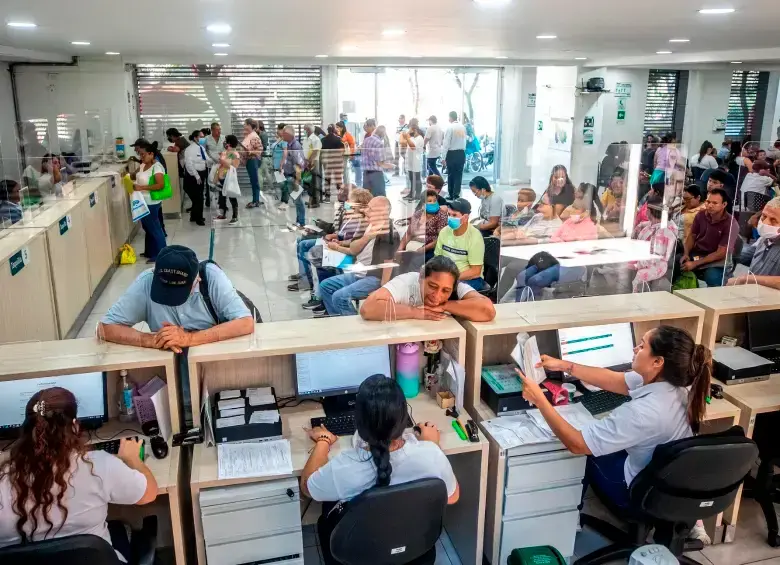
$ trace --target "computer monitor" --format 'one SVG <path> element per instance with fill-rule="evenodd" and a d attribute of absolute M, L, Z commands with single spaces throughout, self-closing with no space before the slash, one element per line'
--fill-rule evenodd
<path fill-rule="evenodd" d="M 780 349 L 780 333 L 777 328 L 780 326 L 780 311 L 774 310 L 770 311 L 752 312 L 747 315 L 749 349 L 753 352 L 767 351 Z"/>
<path fill-rule="evenodd" d="M 558 331 L 561 359 L 579 364 L 621 370 L 625 370 L 633 361 L 633 350 L 635 345 L 633 329 L 630 323 L 613 324 L 559 329 Z"/>
<path fill-rule="evenodd" d="M 107 421 L 108 417 L 106 386 L 106 374 L 102 372 L 85 373 L 28 379 L 12 380 L 0 382 L 0 438 L 17 438 L 25 417 L 25 409 L 28 401 L 37 391 L 53 387 L 60 387 L 71 391 L 76 398 L 78 407 L 77 414 L 81 426 L 86 429 L 95 429 Z"/>
<path fill-rule="evenodd" d="M 301 353 L 296 353 L 297 393 L 299 397 L 308 397 L 312 396 L 323 397 L 356 393 L 361 383 L 370 376 L 380 374 L 391 377 L 389 346 L 384 345 L 337 350 Z"/>

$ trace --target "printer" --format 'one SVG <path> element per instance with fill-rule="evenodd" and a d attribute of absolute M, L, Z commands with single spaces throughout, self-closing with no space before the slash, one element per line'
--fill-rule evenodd
<path fill-rule="evenodd" d="M 773 361 L 762 357 L 744 348 L 720 344 L 716 344 L 713 353 L 713 376 L 725 384 L 729 385 L 768 380 L 774 366 Z"/>

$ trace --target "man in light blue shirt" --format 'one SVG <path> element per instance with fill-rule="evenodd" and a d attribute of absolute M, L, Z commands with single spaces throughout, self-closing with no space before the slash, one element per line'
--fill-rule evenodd
<path fill-rule="evenodd" d="M 450 126 L 444 136 L 444 141 L 442 147 L 443 163 L 447 168 L 447 175 L 449 199 L 458 199 L 460 195 L 463 172 L 465 165 L 465 151 L 467 140 L 466 128 L 458 121 L 458 113 L 452 110 L 449 114 Z"/>

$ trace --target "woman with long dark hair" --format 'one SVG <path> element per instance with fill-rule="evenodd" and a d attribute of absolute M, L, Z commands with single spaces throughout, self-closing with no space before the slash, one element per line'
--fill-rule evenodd
<path fill-rule="evenodd" d="M 143 505 L 154 501 L 157 495 L 157 484 L 152 473 L 139 457 L 140 442 L 132 440 L 122 440 L 117 457 L 103 451 L 88 451 L 86 437 L 81 431 L 77 417 L 77 404 L 75 396 L 64 388 L 55 387 L 39 391 L 30 398 L 25 409 L 25 418 L 19 437 L 11 448 L 9 456 L 0 466 L 0 547 L 81 534 L 96 534 L 112 544 L 123 562 L 129 558 L 129 543 L 122 537 L 124 526 L 115 531 L 106 524 L 107 504 Z"/>
<path fill-rule="evenodd" d="M 140 168 L 135 174 L 135 189 L 141 192 L 150 212 L 140 220 L 145 233 L 145 244 L 142 256 L 147 257 L 147 263 L 155 262 L 159 251 L 167 245 L 164 231 L 160 221 L 162 205 L 160 201 L 154 201 L 151 197 L 151 192 L 163 189 L 165 185 L 165 169 L 155 157 L 156 145 L 145 142 L 139 146 L 139 155 L 141 162 Z"/>
<path fill-rule="evenodd" d="M 317 427 L 308 432 L 315 445 L 301 475 L 301 486 L 303 493 L 324 504 L 318 526 L 320 542 L 327 565 L 330 558 L 329 545 L 330 533 L 340 517 L 339 509 L 344 506 L 335 503 L 344 503 L 371 488 L 403 483 L 425 478 L 439 478 L 446 484 L 449 504 L 455 504 L 459 497 L 459 487 L 450 463 L 438 445 L 440 436 L 436 426 L 427 422 L 420 425 L 420 432 L 406 434 L 407 406 L 403 391 L 394 379 L 378 374 L 365 379 L 358 390 L 355 408 L 355 419 L 357 432 L 352 449 L 344 445 L 339 454 L 328 460 L 329 449 L 340 439 L 323 427 Z"/>
<path fill-rule="evenodd" d="M 554 166 L 551 173 L 546 193 L 548 194 L 556 216 L 560 216 L 563 211 L 575 201 L 575 188 L 568 174 L 567 168 L 564 165 L 560 164 Z"/>

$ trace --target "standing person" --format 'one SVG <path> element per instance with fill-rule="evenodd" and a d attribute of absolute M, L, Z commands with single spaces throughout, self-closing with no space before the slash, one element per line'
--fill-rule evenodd
<path fill-rule="evenodd" d="M 206 224 L 203 213 L 204 199 L 204 187 L 207 183 L 206 155 L 204 146 L 206 141 L 200 130 L 194 130 L 190 136 L 190 145 L 185 151 L 184 156 L 185 168 L 184 189 L 191 201 L 190 221 L 202 226 Z"/>
<path fill-rule="evenodd" d="M 153 473 L 140 458 L 141 443 L 137 440 L 122 439 L 116 456 L 100 450 L 89 450 L 87 444 L 89 436 L 80 426 L 76 398 L 72 392 L 60 387 L 52 387 L 37 391 L 28 401 L 24 409 L 24 420 L 19 437 L 12 443 L 9 455 L 0 466 L 0 547 L 78 535 L 91 534 L 102 538 L 113 546 L 121 563 L 131 559 L 130 543 L 122 523 L 105 522 L 109 504 L 144 505 L 154 501 L 158 493 L 158 486 Z"/>
<path fill-rule="evenodd" d="M 473 124 L 465 112 L 462 115 L 463 123 L 466 133 L 467 144 L 466 147 L 466 155 L 468 156 L 481 150 L 481 145 L 478 136 L 476 136 L 475 130 Z"/>
<path fill-rule="evenodd" d="M 299 191 L 301 179 L 301 173 L 304 167 L 303 149 L 300 143 L 295 137 L 295 131 L 292 125 L 286 125 L 283 130 L 282 134 L 283 138 L 287 145 L 286 156 L 282 166 L 282 171 L 285 177 L 285 182 L 282 189 L 282 201 L 292 193 L 297 193 L 297 197 L 294 199 L 296 211 L 296 224 L 302 227 L 305 223 L 305 206 L 303 202 L 303 190 Z"/>
<path fill-rule="evenodd" d="M 265 128 L 263 120 L 257 120 L 258 126 L 257 132 L 263 147 L 263 151 L 260 158 L 260 166 L 258 174 L 262 190 L 269 190 L 273 189 L 274 183 L 272 168 L 271 145 L 269 139 L 269 135 Z"/>
<path fill-rule="evenodd" d="M 147 263 L 155 263 L 158 254 L 167 244 L 159 220 L 159 210 L 162 206 L 160 202 L 152 200 L 150 191 L 162 190 L 165 184 L 164 178 L 165 172 L 161 164 L 155 159 L 154 148 L 152 144 L 147 143 L 140 147 L 139 155 L 141 160 L 140 170 L 136 172 L 134 189 L 141 192 L 149 209 L 149 213 L 141 219 L 142 226 L 145 232 L 145 250 L 141 255 L 147 257 Z"/>
<path fill-rule="evenodd" d="M 315 131 L 315 127 L 311 124 L 305 124 L 304 129 L 306 136 L 303 142 L 303 156 L 305 160 L 304 169 L 311 173 L 311 180 L 307 187 L 310 198 L 309 203 L 310 208 L 319 208 L 320 186 L 321 179 L 319 171 L 320 153 L 322 149 L 322 142 L 320 137 Z"/>
<path fill-rule="evenodd" d="M 351 162 L 355 171 L 355 185 L 359 187 L 362 182 L 362 173 L 358 183 L 358 175 L 360 167 L 359 158 L 355 155 L 356 149 L 355 139 L 346 128 L 345 122 L 340 121 L 335 124 L 336 130 L 336 134 L 341 138 L 344 148 L 344 183 L 350 184 L 348 173 L 348 162 Z"/>
<path fill-rule="evenodd" d="M 422 189 L 422 181 L 421 176 L 424 144 L 424 140 L 417 118 L 410 119 L 409 129 L 401 134 L 401 139 L 406 147 L 405 166 L 407 172 L 410 188 L 410 192 L 407 200 L 414 202 L 420 201 Z"/>
<path fill-rule="evenodd" d="M 429 126 L 425 134 L 424 142 L 427 155 L 427 174 L 441 176 L 440 172 L 437 165 L 437 161 L 442 155 L 442 146 L 444 139 L 444 133 L 438 123 L 436 115 L 431 115 L 428 120 Z"/>
<path fill-rule="evenodd" d="M 252 199 L 246 206 L 246 208 L 254 208 L 259 207 L 262 203 L 260 200 L 260 186 L 258 172 L 259 174 L 260 161 L 263 151 L 263 144 L 256 130 L 258 126 L 257 122 L 251 118 L 247 118 L 244 123 L 243 133 L 244 137 L 241 143 L 241 152 L 248 174 L 252 191 Z"/>
<path fill-rule="evenodd" d="M 364 187 L 371 191 L 372 195 L 377 196 L 385 196 L 386 193 L 384 176 L 383 172 L 386 159 L 385 152 L 384 139 L 376 134 L 377 125 L 375 119 L 367 119 L 363 127 L 365 135 L 361 149 L 361 167 L 363 171 Z"/>
<path fill-rule="evenodd" d="M 460 195 L 463 171 L 465 164 L 465 152 L 467 141 L 467 135 L 465 127 L 458 122 L 457 112 L 451 111 L 449 115 L 450 126 L 445 133 L 444 140 L 442 147 L 442 154 L 444 155 L 443 166 L 447 166 L 448 197 L 453 200 L 458 199 Z"/>
<path fill-rule="evenodd" d="M 334 186 L 337 194 L 341 191 L 344 180 L 343 176 L 344 172 L 344 159 L 345 145 L 342 140 L 337 134 L 337 127 L 332 124 L 327 127 L 327 134 L 322 140 L 322 167 L 325 186 L 323 203 L 330 203 L 332 189 Z"/>
<path fill-rule="evenodd" d="M 225 139 L 224 151 L 220 155 L 217 174 L 217 184 L 219 188 L 218 206 L 220 213 L 216 219 L 221 220 L 226 219 L 227 205 L 227 200 L 223 192 L 224 181 L 231 166 L 237 169 L 240 164 L 240 154 L 237 149 L 239 144 L 238 139 L 233 135 L 228 135 Z M 234 197 L 229 198 L 232 210 L 232 217 L 228 224 L 235 225 L 238 221 L 238 200 Z"/>
<path fill-rule="evenodd" d="M 283 174 L 283 167 L 287 157 L 287 143 L 284 139 L 283 132 L 287 124 L 282 123 L 278 124 L 276 133 L 277 139 L 272 148 L 273 170 Z M 281 183 L 281 190 L 280 203 L 278 207 L 278 211 L 286 211 L 288 207 L 289 193 L 285 192 L 286 182 Z"/>
<path fill-rule="evenodd" d="M 207 168 L 210 169 L 219 163 L 221 153 L 224 149 L 225 137 L 222 133 L 221 126 L 218 122 L 212 122 L 210 126 L 210 134 L 206 136 L 205 147 L 207 159 Z M 206 207 L 210 207 L 210 192 L 207 187 L 206 194 Z"/>
<path fill-rule="evenodd" d="M 405 136 L 403 134 L 409 131 L 409 126 L 406 122 L 405 114 L 401 114 L 398 119 L 398 125 L 396 129 L 395 140 L 393 164 L 394 166 L 394 171 L 393 176 L 400 176 L 401 169 L 405 168 L 405 162 L 403 168 L 400 163 L 401 156 L 406 154 L 406 144 L 404 140 Z"/>
<path fill-rule="evenodd" d="M 177 153 L 179 169 L 179 176 L 182 180 L 184 177 L 184 153 L 189 145 L 187 141 L 177 128 L 170 128 L 166 130 L 166 135 L 168 142 L 172 144 L 166 149 L 170 152 Z"/>

